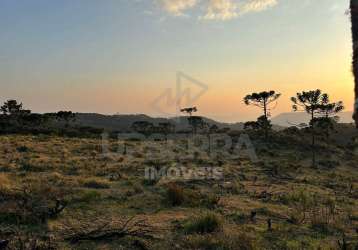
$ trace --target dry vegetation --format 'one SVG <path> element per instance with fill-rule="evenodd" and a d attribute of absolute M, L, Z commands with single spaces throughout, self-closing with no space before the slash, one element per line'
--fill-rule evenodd
<path fill-rule="evenodd" d="M 300 145 L 294 137 L 280 132 L 270 144 L 255 144 L 260 161 L 255 164 L 245 157 L 228 159 L 218 157 L 213 159 L 203 155 L 196 155 L 194 160 L 165 159 L 151 160 L 145 157 L 146 146 L 133 141 L 127 143 L 137 148 L 134 157 L 121 156 L 117 157 L 102 156 L 101 141 L 94 139 L 80 139 L 45 136 L 25 136 L 13 135 L 0 137 L 0 249 L 358 249 L 358 173 L 357 169 L 358 155 L 354 154 L 354 147 L 343 147 L 322 142 L 319 146 L 321 156 L 317 169 L 310 166 L 310 149 L 304 144 Z M 171 166 L 177 162 L 190 168 L 212 166 L 222 166 L 224 170 L 224 180 L 172 180 L 164 178 L 158 181 L 149 181 L 144 178 L 145 167 Z"/>

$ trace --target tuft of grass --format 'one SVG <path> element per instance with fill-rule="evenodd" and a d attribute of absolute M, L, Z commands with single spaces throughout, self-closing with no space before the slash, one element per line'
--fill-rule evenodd
<path fill-rule="evenodd" d="M 230 234 L 224 233 L 220 233 L 213 235 L 200 235 L 196 234 L 194 235 L 190 235 L 184 238 L 183 243 L 183 249 L 191 249 L 220 250 L 235 250 L 239 249 L 242 250 L 250 250 L 257 249 L 254 239 L 245 234 L 241 233 L 240 234 L 236 233 L 230 232 Z"/>
<path fill-rule="evenodd" d="M 221 218 L 219 218 L 219 216 L 214 213 L 207 213 L 191 220 L 184 224 L 184 232 L 187 234 L 191 234 L 195 233 L 200 234 L 205 234 L 210 233 L 217 232 L 222 230 L 222 223 L 223 225 Z"/>
<path fill-rule="evenodd" d="M 0 173 L 0 191 L 3 190 L 9 190 L 12 186 L 12 184 L 8 176 L 9 175 L 3 174 L 5 173 Z"/>
<path fill-rule="evenodd" d="M 29 148 L 26 146 L 20 146 L 15 149 L 20 153 L 24 153 L 29 151 Z"/>
<path fill-rule="evenodd" d="M 83 186 L 87 188 L 100 189 L 109 189 L 110 187 L 109 183 L 105 181 L 96 179 L 88 179 L 83 182 Z"/>
<path fill-rule="evenodd" d="M 23 171 L 28 172 L 45 172 L 46 170 L 46 166 L 40 165 L 42 164 L 37 164 L 32 161 L 24 160 L 23 159 L 20 165 L 20 169 Z"/>
<path fill-rule="evenodd" d="M 167 188 L 167 193 L 166 191 L 167 199 L 167 200 L 171 206 L 179 206 L 183 204 L 185 200 L 185 196 L 183 188 L 174 183 L 170 183 Z"/>
<path fill-rule="evenodd" d="M 209 209 L 214 209 L 218 207 L 219 206 L 220 198 L 220 197 L 214 194 L 210 194 L 206 195 L 203 195 L 203 198 L 201 200 L 201 205 Z"/>
<path fill-rule="evenodd" d="M 87 203 L 91 203 L 90 202 L 99 200 L 101 198 L 101 194 L 97 191 L 93 190 L 89 191 L 87 191 L 82 194 L 76 199 L 73 200 L 75 201 Z"/>
<path fill-rule="evenodd" d="M 239 212 L 236 212 L 232 214 L 231 213 L 230 217 L 235 223 L 239 224 L 243 224 L 247 222 L 249 218 L 248 217 L 248 216 L 243 213 Z"/>
<path fill-rule="evenodd" d="M 144 179 L 142 182 L 143 185 L 148 186 L 153 186 L 157 184 L 158 182 L 158 180 L 156 179 Z"/>
<path fill-rule="evenodd" d="M 219 205 L 220 197 L 214 194 L 206 194 L 199 191 L 190 189 L 186 189 L 174 183 L 170 183 L 167 187 L 166 192 L 166 199 L 167 203 L 171 206 L 177 206 L 200 207 L 204 207 L 210 209 L 216 209 Z"/>

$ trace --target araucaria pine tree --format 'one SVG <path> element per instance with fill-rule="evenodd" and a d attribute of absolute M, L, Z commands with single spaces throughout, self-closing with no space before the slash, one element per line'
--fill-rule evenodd
<path fill-rule="evenodd" d="M 263 112 L 263 116 L 259 117 L 257 123 L 264 132 L 266 142 L 268 139 L 268 135 L 269 131 L 271 128 L 271 123 L 269 119 L 270 115 L 270 111 L 274 108 L 277 100 L 281 95 L 281 94 L 274 92 L 276 91 L 270 90 L 272 91 L 265 91 L 258 93 L 254 93 L 247 95 L 244 99 L 245 104 L 247 105 L 251 105 L 259 107 Z"/>

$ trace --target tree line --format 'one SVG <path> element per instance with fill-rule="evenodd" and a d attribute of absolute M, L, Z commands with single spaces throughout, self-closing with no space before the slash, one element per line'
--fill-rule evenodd
<path fill-rule="evenodd" d="M 61 111 L 53 113 L 48 113 L 42 114 L 34 113 L 30 110 L 24 108 L 22 103 L 12 99 L 6 101 L 0 108 L 0 133 L 4 134 L 9 133 L 51 134 L 75 136 L 79 136 L 96 134 L 100 134 L 103 130 L 86 127 L 75 126 L 74 123 L 76 119 L 75 114 L 71 111 Z"/>
<path fill-rule="evenodd" d="M 61 111 L 54 113 L 48 113 L 42 114 L 32 113 L 31 110 L 24 109 L 22 103 L 18 103 L 17 100 L 7 100 L 0 108 L 1 115 L 0 116 L 3 123 L 6 122 L 12 125 L 18 124 L 23 125 L 29 124 L 34 125 L 34 124 L 39 125 L 45 124 L 50 121 L 53 120 L 61 121 L 65 122 L 68 127 L 68 123 L 75 120 L 75 115 L 70 111 Z"/>

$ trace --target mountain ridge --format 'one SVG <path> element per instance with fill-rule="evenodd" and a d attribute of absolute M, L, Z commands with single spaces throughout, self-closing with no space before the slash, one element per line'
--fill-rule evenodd
<path fill-rule="evenodd" d="M 159 117 L 153 117 L 143 114 L 121 114 L 107 115 L 95 113 L 75 113 L 76 117 L 75 125 L 86 126 L 113 131 L 127 131 L 131 130 L 131 125 L 137 121 L 145 121 L 158 125 L 159 123 L 168 122 L 175 124 L 177 130 L 185 130 L 189 128 L 189 125 L 187 120 L 187 116 L 183 116 L 167 118 Z M 282 113 L 272 118 L 271 120 L 275 130 L 280 130 L 286 127 L 295 126 L 304 123 L 308 123 L 310 118 L 308 114 L 301 112 L 285 112 L 287 113 Z M 204 121 L 212 125 L 216 125 L 219 129 L 228 128 L 232 130 L 240 130 L 244 129 L 244 122 L 229 123 L 225 122 L 221 122 L 207 117 L 203 117 Z M 352 112 L 343 112 L 339 115 L 340 119 L 340 123 L 353 123 Z"/>
<path fill-rule="evenodd" d="M 310 117 L 307 113 L 303 112 L 285 112 L 276 116 L 271 119 L 272 124 L 278 125 L 283 127 L 296 126 L 302 123 L 309 123 Z M 352 120 L 353 112 L 347 111 L 345 112 L 341 112 L 341 113 L 337 115 L 340 119 L 339 118 L 339 123 L 353 123 L 353 118 Z"/>
<path fill-rule="evenodd" d="M 107 130 L 118 131 L 128 131 L 133 123 L 137 121 L 144 121 L 152 123 L 157 126 L 159 123 L 168 122 L 175 124 L 177 130 L 184 130 L 190 128 L 186 116 L 174 117 L 171 118 L 153 117 L 143 114 L 129 114 L 123 115 L 119 114 L 111 115 L 106 115 L 94 113 L 75 113 L 76 117 L 75 124 L 83 126 L 88 126 L 98 128 L 102 128 Z M 203 116 L 204 121 L 212 125 L 217 125 L 220 129 L 225 128 L 229 128 L 232 130 L 242 130 L 245 124 L 240 122 L 236 123 L 230 123 L 220 122 Z"/>

